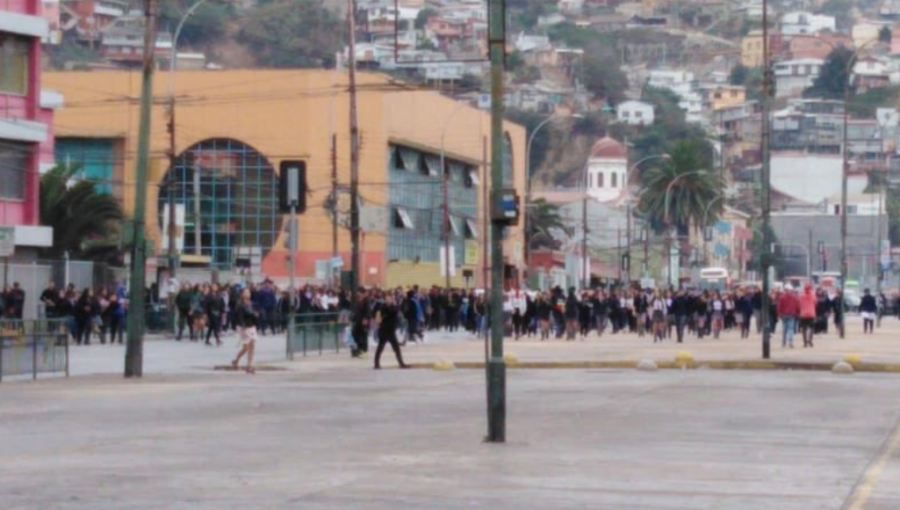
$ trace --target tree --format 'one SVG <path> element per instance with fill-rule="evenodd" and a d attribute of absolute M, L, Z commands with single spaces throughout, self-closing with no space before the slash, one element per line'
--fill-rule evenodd
<path fill-rule="evenodd" d="M 533 29 L 536 25 L 540 16 L 554 12 L 556 9 L 554 0 L 507 0 L 507 6 L 512 18 L 516 23 L 519 28 L 527 30 Z"/>
<path fill-rule="evenodd" d="M 839 46 L 829 53 L 818 77 L 814 80 L 813 85 L 804 91 L 803 97 L 829 99 L 842 99 L 846 88 L 849 84 L 849 74 L 851 62 L 854 56 L 852 51 L 843 46 Z"/>
<path fill-rule="evenodd" d="M 749 259 L 747 263 L 747 270 L 761 272 L 763 267 L 762 260 L 764 256 L 770 256 L 770 265 L 774 270 L 776 275 L 783 274 L 784 265 L 785 261 L 783 253 L 774 230 L 770 225 L 768 228 L 768 236 L 769 244 L 765 243 L 762 233 L 763 231 L 761 226 L 751 225 L 753 229 L 753 236 L 748 246 L 749 254 Z M 772 251 L 772 243 L 775 247 L 774 254 Z M 760 273 L 760 278 L 766 277 Z"/>
<path fill-rule="evenodd" d="M 43 251 L 43 255 L 49 257 L 61 257 L 67 251 L 71 257 L 94 259 L 95 250 L 91 247 L 91 241 L 110 240 L 116 232 L 116 225 L 125 217 L 117 199 L 112 195 L 98 191 L 96 183 L 84 180 L 77 180 L 72 184 L 73 179 L 78 179 L 80 167 L 60 165 L 53 168 L 40 178 L 40 219 L 42 224 L 53 228 L 53 246 Z"/>
<path fill-rule="evenodd" d="M 278 0 L 258 6 L 248 15 L 241 28 L 238 39 L 252 51 L 261 65 L 273 67 L 331 67 L 334 62 L 334 55 L 342 48 L 345 35 L 345 24 L 333 12 L 325 8 L 317 0 Z"/>
<path fill-rule="evenodd" d="M 679 97 L 670 90 L 652 87 L 645 87 L 641 100 L 654 105 L 655 111 L 655 121 L 651 126 L 634 130 L 627 136 L 633 145 L 634 161 L 652 155 L 670 153 L 679 141 L 694 140 L 700 144 L 704 153 L 711 154 L 711 147 L 705 140 L 706 133 L 699 126 L 687 122 L 683 111 L 679 105 Z"/>
<path fill-rule="evenodd" d="M 186 41 L 192 43 L 202 43 L 212 41 L 224 36 L 229 21 L 235 17 L 235 10 L 231 3 L 207 1 L 204 5 L 200 6 L 190 17 L 186 19 L 179 37 L 179 43 Z M 173 35 L 180 21 L 191 6 L 195 4 L 200 0 L 166 0 L 160 4 L 159 24 L 163 27 L 167 27 Z"/>
<path fill-rule="evenodd" d="M 837 28 L 842 30 L 847 29 L 853 26 L 855 22 L 852 15 L 853 7 L 852 0 L 827 0 L 820 7 L 821 14 L 832 16 L 836 19 Z"/>
<path fill-rule="evenodd" d="M 736 85 L 741 86 L 745 84 L 749 75 L 750 68 L 739 63 L 733 67 L 730 73 L 729 79 L 730 85 Z"/>
<path fill-rule="evenodd" d="M 572 228 L 568 226 L 560 215 L 559 206 L 550 203 L 543 199 L 536 199 L 529 204 L 529 226 L 527 234 L 530 249 L 539 249 L 543 248 L 555 250 L 560 249 L 562 243 L 554 236 L 554 232 L 558 234 L 572 235 Z"/>
<path fill-rule="evenodd" d="M 870 89 L 864 93 L 856 95 L 848 105 L 848 110 L 851 115 L 862 118 L 874 118 L 878 107 L 893 107 L 900 95 L 900 88 L 893 86 L 889 87 L 885 87 Z"/>
<path fill-rule="evenodd" d="M 711 153 L 707 145 L 698 140 L 685 140 L 677 143 L 669 153 L 670 157 L 661 164 L 644 170 L 638 210 L 646 216 L 659 232 L 666 224 L 666 195 L 672 182 L 678 180 L 671 188 L 669 204 L 669 223 L 684 232 L 692 225 L 698 227 L 703 224 L 708 205 L 723 193 L 724 184 L 719 174 L 713 170 Z M 723 208 L 722 200 L 718 200 L 709 211 L 713 219 Z"/>
<path fill-rule="evenodd" d="M 628 80 L 620 68 L 618 57 L 613 47 L 597 44 L 591 44 L 586 48 L 583 60 L 584 70 L 584 83 L 586 88 L 595 95 L 606 99 L 609 104 L 616 105 L 624 99 L 624 94 L 628 86 Z"/>
<path fill-rule="evenodd" d="M 421 10 L 417 15 L 414 25 L 416 30 L 423 30 L 427 24 L 430 19 L 439 15 L 439 12 L 433 8 L 428 7 Z"/>

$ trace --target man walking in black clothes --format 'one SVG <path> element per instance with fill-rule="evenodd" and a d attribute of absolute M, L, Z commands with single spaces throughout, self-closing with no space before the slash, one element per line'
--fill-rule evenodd
<path fill-rule="evenodd" d="M 211 335 L 215 336 L 217 345 L 222 345 L 220 337 L 220 332 L 222 321 L 222 317 L 225 310 L 225 302 L 217 285 L 213 284 L 204 300 L 203 305 L 207 318 L 208 323 L 205 344 L 211 345 L 210 341 Z"/>
<path fill-rule="evenodd" d="M 374 369 L 380 369 L 380 360 L 386 343 L 390 343 L 395 355 L 400 368 L 410 368 L 410 366 L 404 363 L 396 333 L 398 325 L 399 311 L 392 293 L 386 293 L 384 303 L 380 306 L 378 311 L 379 323 L 377 331 L 378 337 L 378 345 L 376 351 L 374 362 Z"/>
<path fill-rule="evenodd" d="M 672 297 L 671 309 L 668 311 L 674 316 L 674 320 L 677 342 L 682 344 L 683 340 L 685 326 L 689 312 L 688 301 L 683 290 L 679 289 L 673 299 Z"/>
<path fill-rule="evenodd" d="M 57 305 L 59 297 L 55 284 L 52 280 L 42 293 L 40 297 L 41 302 L 44 304 L 45 316 L 47 319 L 57 318 Z"/>
<path fill-rule="evenodd" d="M 356 309 L 353 316 L 351 331 L 351 335 L 355 346 L 351 351 L 352 357 L 361 357 L 368 351 L 368 341 L 369 325 L 371 317 L 371 306 L 365 289 L 361 287 L 358 292 L 357 298 Z"/>

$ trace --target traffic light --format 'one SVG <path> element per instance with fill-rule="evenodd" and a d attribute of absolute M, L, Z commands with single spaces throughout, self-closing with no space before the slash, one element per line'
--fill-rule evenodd
<path fill-rule="evenodd" d="M 630 268 L 630 253 L 627 252 L 622 254 L 621 259 L 621 267 L 622 271 L 627 272 L 629 272 Z"/>
<path fill-rule="evenodd" d="M 293 207 L 297 213 L 303 213 L 306 208 L 306 195 L 307 191 L 306 172 L 306 162 L 298 160 L 281 161 L 280 167 L 279 184 L 279 203 L 281 212 L 290 213 Z"/>

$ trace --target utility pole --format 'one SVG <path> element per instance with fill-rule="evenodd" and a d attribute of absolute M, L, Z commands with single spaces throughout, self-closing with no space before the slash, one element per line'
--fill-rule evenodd
<path fill-rule="evenodd" d="M 127 342 L 125 358 L 124 377 L 142 377 L 143 353 L 143 338 L 145 315 L 145 289 L 146 249 L 145 224 L 148 178 L 150 129 L 151 125 L 152 83 L 155 64 L 154 53 L 156 34 L 156 12 L 157 6 L 155 0 L 145 0 L 145 28 L 143 52 L 142 84 L 136 166 L 135 197 L 133 219 L 133 236 L 131 250 L 131 271 L 127 320 Z"/>
<path fill-rule="evenodd" d="M 588 254 L 588 237 L 589 231 L 588 227 L 587 206 L 588 199 L 586 187 L 583 200 L 582 215 L 583 238 L 582 239 L 582 289 L 588 289 L 590 271 L 590 258 Z"/>
<path fill-rule="evenodd" d="M 338 187 L 337 162 L 337 135 L 332 132 L 331 141 L 331 169 L 332 191 L 332 196 L 334 207 L 334 217 L 332 223 L 332 257 L 333 259 L 339 256 L 338 243 L 338 232 L 337 209 Z M 334 270 L 332 267 L 330 277 L 333 288 L 340 281 L 336 279 Z"/>
<path fill-rule="evenodd" d="M 348 69 L 350 112 L 350 202 L 351 266 L 351 277 L 350 282 L 353 310 L 356 311 L 357 301 L 357 294 L 359 285 L 360 259 L 359 192 L 359 133 L 357 107 L 355 44 L 355 0 L 348 0 L 348 30 L 349 34 L 348 55 Z"/>
<path fill-rule="evenodd" d="M 448 291 L 451 287 L 451 259 L 450 255 L 451 239 L 451 223 L 449 209 L 449 170 L 444 156 L 444 152 L 442 148 L 441 157 L 442 187 L 442 236 L 444 256 L 445 287 Z"/>
<path fill-rule="evenodd" d="M 626 211 L 627 215 L 626 222 L 626 252 L 628 255 L 628 263 L 626 267 L 627 277 L 628 284 L 630 284 L 632 280 L 631 263 L 632 234 L 632 215 L 631 204 L 629 201 L 626 205 Z"/>
<path fill-rule="evenodd" d="M 167 127 L 169 138 L 169 147 L 168 151 L 169 161 L 169 175 L 167 180 L 168 196 L 168 213 L 169 217 L 167 233 L 168 239 L 168 258 L 169 274 L 172 279 L 176 276 L 177 268 L 177 249 L 176 245 L 177 235 L 176 212 L 175 199 L 173 189 L 176 182 L 176 158 L 175 107 L 175 102 L 174 95 L 170 95 L 168 109 L 169 117 Z M 168 309 L 173 310 L 171 302 Z"/>
<path fill-rule="evenodd" d="M 769 118 L 772 73 L 769 50 L 768 21 L 768 0 L 762 0 L 762 28 L 764 76 L 762 84 L 761 107 L 761 154 L 762 162 L 760 179 L 761 183 L 762 235 L 763 240 L 761 253 L 756 254 L 760 258 L 762 274 L 762 291 L 760 316 L 762 324 L 762 359 L 770 359 L 770 345 L 771 329 L 769 323 L 770 293 L 769 270 L 772 255 L 769 250 L 771 240 L 769 239 L 771 198 L 770 187 L 770 122 Z"/>
<path fill-rule="evenodd" d="M 648 226 L 646 222 L 642 228 L 641 234 L 643 242 L 643 247 L 642 276 L 645 278 L 649 277 L 649 262 L 648 258 L 649 246 L 649 230 Z"/>
<path fill-rule="evenodd" d="M 488 442 L 505 443 L 506 419 L 506 369 L 503 357 L 503 279 L 504 275 L 503 240 L 503 222 L 494 217 L 491 228 L 492 262 L 492 280 L 490 313 L 491 325 L 491 354 L 488 366 Z M 504 0 L 489 0 L 489 43 L 491 78 L 491 190 L 500 190 L 504 187 L 503 168 L 504 134 L 503 130 L 504 104 L 504 74 L 506 39 L 506 10 Z"/>
<path fill-rule="evenodd" d="M 841 292 L 842 299 L 837 311 L 840 315 L 839 326 L 839 339 L 845 339 L 845 319 L 843 297 L 848 277 L 847 242 L 847 211 L 848 189 L 849 161 L 848 132 L 850 87 L 850 78 L 856 54 L 855 52 L 848 63 L 847 80 L 844 84 L 844 104 L 842 138 L 842 168 L 841 191 L 840 224 L 840 233 L 841 237 L 840 250 Z"/>
<path fill-rule="evenodd" d="M 621 240 L 622 236 L 621 228 L 620 224 L 617 228 L 617 254 L 619 269 L 618 273 L 619 277 L 620 285 L 623 281 L 623 270 L 622 266 L 623 262 Z"/>
<path fill-rule="evenodd" d="M 490 215 L 489 183 L 488 148 L 488 136 L 482 136 L 483 151 L 482 170 L 483 217 L 482 235 L 484 240 L 486 241 L 489 235 Z M 482 242 L 482 249 L 483 275 L 483 287 L 488 289 L 489 277 L 489 262 L 488 249 L 489 245 L 487 242 Z"/>
<path fill-rule="evenodd" d="M 812 282 L 812 264 L 813 242 L 813 234 L 812 229 L 809 229 L 808 235 L 807 256 L 807 277 L 811 285 Z"/>

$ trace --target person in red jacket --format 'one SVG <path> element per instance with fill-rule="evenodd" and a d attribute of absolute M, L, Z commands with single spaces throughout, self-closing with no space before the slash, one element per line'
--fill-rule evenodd
<path fill-rule="evenodd" d="M 788 347 L 793 348 L 793 338 L 795 331 L 796 321 L 800 312 L 800 303 L 792 287 L 787 285 L 784 292 L 779 299 L 777 303 L 777 314 L 783 325 L 783 333 L 782 348 Z"/>
<path fill-rule="evenodd" d="M 815 325 L 817 299 L 812 290 L 812 286 L 807 283 L 804 288 L 803 294 L 799 297 L 800 317 L 800 328 L 803 336 L 804 348 L 813 346 L 814 323 Z"/>

